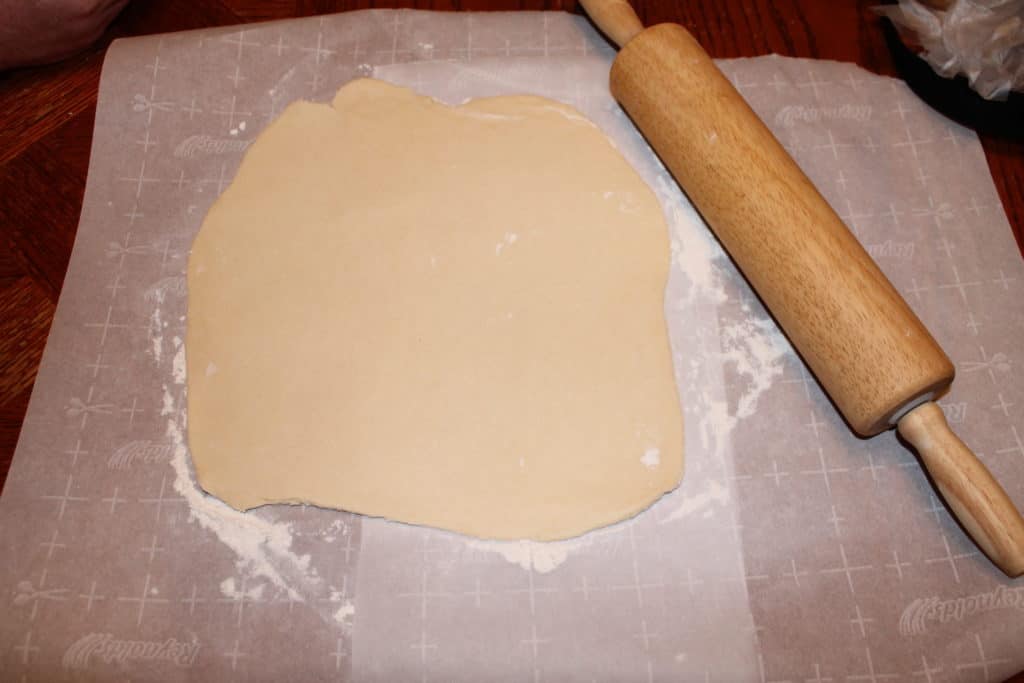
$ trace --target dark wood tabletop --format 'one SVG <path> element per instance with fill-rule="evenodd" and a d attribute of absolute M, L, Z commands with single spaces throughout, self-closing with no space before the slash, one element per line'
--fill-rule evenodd
<path fill-rule="evenodd" d="M 83 198 L 100 73 L 106 48 L 114 38 L 376 7 L 413 7 L 421 9 L 477 11 L 500 10 L 562 10 L 581 13 L 574 0 L 317 0 L 197 0 L 185 3 L 168 0 L 136 0 L 117 18 L 94 47 L 60 63 L 0 74 L 0 232 L 4 248 L 0 252 L 0 484 L 6 477 L 71 252 Z M 768 53 L 854 62 L 876 73 L 904 77 L 928 102 L 978 130 L 993 178 L 1019 244 L 1024 243 L 1024 144 L 1017 130 L 1020 110 L 1010 104 L 988 105 L 968 92 L 963 84 L 938 79 L 895 38 L 895 32 L 870 9 L 878 0 L 714 0 L 638 0 L 637 10 L 646 25 L 673 20 L 686 26 L 714 57 L 756 56 Z M 1012 122 L 1001 131 L 999 120 Z"/>

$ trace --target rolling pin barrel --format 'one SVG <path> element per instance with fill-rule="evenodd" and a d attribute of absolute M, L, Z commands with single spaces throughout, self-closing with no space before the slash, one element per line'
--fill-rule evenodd
<path fill-rule="evenodd" d="M 681 26 L 666 23 L 645 30 L 625 0 L 581 0 L 592 20 L 622 48 L 611 69 L 611 89 L 756 290 L 854 430 L 865 437 L 895 426 L 914 447 L 951 509 L 985 553 L 1011 577 L 1024 574 L 1024 520 L 990 472 L 950 429 L 939 407 L 932 401 L 950 385 L 955 370 L 941 348 L 830 206 L 693 37 Z"/>
<path fill-rule="evenodd" d="M 611 90 L 664 161 L 773 314 L 855 431 L 866 436 L 888 429 L 906 409 L 933 396 L 951 383 L 955 371 L 944 352 L 818 191 L 691 35 L 679 25 L 663 24 L 649 28 L 629 41 L 617 56 L 611 71 Z"/>

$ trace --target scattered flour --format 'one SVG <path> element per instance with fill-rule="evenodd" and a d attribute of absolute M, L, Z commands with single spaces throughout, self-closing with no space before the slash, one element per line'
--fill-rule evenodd
<path fill-rule="evenodd" d="M 682 275 L 683 293 L 668 303 L 669 315 L 685 317 L 698 326 L 695 340 L 688 341 L 687 357 L 677 357 L 680 385 L 687 411 L 686 434 L 691 450 L 699 448 L 706 465 L 701 472 L 700 463 L 689 461 L 682 489 L 669 497 L 670 503 L 676 507 L 658 522 L 665 523 L 687 518 L 699 511 L 701 518 L 714 514 L 712 504 L 729 508 L 732 503 L 730 488 L 732 466 L 731 433 L 739 421 L 753 416 L 759 399 L 783 373 L 785 365 L 792 352 L 788 342 L 766 313 L 742 305 L 737 314 L 724 312 L 734 289 L 746 287 L 723 248 L 662 167 L 652 183 L 665 212 L 671 231 L 671 246 L 674 269 Z M 723 373 L 729 369 L 738 378 L 727 387 Z"/>
<path fill-rule="evenodd" d="M 347 600 L 338 608 L 333 617 L 336 622 L 345 626 L 351 626 L 352 622 L 352 618 L 355 614 L 356 610 L 353 604 L 350 600 Z"/>
<path fill-rule="evenodd" d="M 230 577 L 223 580 L 220 585 L 221 592 L 224 597 L 232 599 L 238 599 L 243 597 L 252 602 L 258 602 L 263 600 L 266 584 L 264 583 L 259 583 L 253 586 L 247 586 L 244 582 L 242 586 L 237 586 L 234 577 Z"/>
<path fill-rule="evenodd" d="M 154 361 L 157 365 L 161 364 L 163 347 L 163 330 L 167 327 L 167 323 L 162 316 L 164 303 L 169 293 L 180 295 L 185 295 L 184 277 L 170 276 L 161 279 L 145 291 L 143 297 L 145 301 L 153 304 L 153 311 L 150 317 L 148 332 L 151 344 L 151 349 Z"/>
<path fill-rule="evenodd" d="M 728 504 L 731 499 L 729 491 L 724 485 L 715 480 L 709 480 L 703 491 L 696 495 L 684 497 L 681 503 L 675 510 L 659 521 L 659 525 L 687 517 L 695 512 L 700 511 L 715 503 L 722 505 Z"/>
<path fill-rule="evenodd" d="M 163 323 L 161 315 L 162 306 L 156 305 L 151 316 L 149 329 L 152 348 L 152 354 L 155 362 L 158 366 L 161 361 L 162 357 L 163 337 L 162 333 L 163 327 Z"/>
<path fill-rule="evenodd" d="M 163 392 L 161 410 L 161 416 L 165 416 L 172 415 L 175 410 L 175 403 L 173 394 L 167 384 L 162 385 Z"/>
<path fill-rule="evenodd" d="M 173 358 L 172 373 L 173 379 L 175 384 L 180 385 L 184 384 L 186 377 L 186 368 L 185 349 L 180 337 L 175 336 L 173 339 L 173 345 L 176 350 L 175 354 Z"/>
<path fill-rule="evenodd" d="M 328 543 L 334 543 L 340 535 L 343 535 L 347 533 L 347 526 L 343 520 L 339 518 L 331 522 L 327 527 L 318 533 L 318 536 Z"/>
<path fill-rule="evenodd" d="M 290 524 L 269 521 L 254 512 L 243 513 L 204 493 L 197 484 L 191 471 L 186 443 L 187 416 L 184 407 L 186 392 L 186 361 L 184 344 L 180 337 L 174 337 L 172 341 L 175 351 L 171 364 L 172 385 L 164 384 L 161 413 L 166 419 L 166 435 L 173 451 L 170 463 L 174 471 L 173 489 L 186 501 L 190 521 L 212 533 L 219 542 L 231 549 L 235 556 L 236 569 L 243 578 L 243 586 L 237 586 L 235 578 L 225 579 L 219 587 L 226 597 L 238 597 L 244 588 L 246 598 L 256 602 L 264 600 L 264 590 L 268 584 L 288 599 L 313 605 L 327 622 L 342 623 L 350 619 L 355 610 L 350 604 L 335 608 L 330 602 L 340 602 L 343 598 L 319 577 L 308 554 L 300 555 L 293 549 L 294 535 Z M 246 581 L 264 579 L 250 587 Z"/>
<path fill-rule="evenodd" d="M 640 462 L 646 467 L 650 469 L 654 469 L 660 465 L 660 450 L 656 448 L 648 448 L 640 458 Z"/>
<path fill-rule="evenodd" d="M 744 320 L 732 323 L 720 329 L 722 348 L 721 358 L 725 363 L 733 365 L 736 372 L 743 377 L 746 385 L 737 402 L 736 417 L 740 419 L 752 416 L 760 396 L 771 387 L 775 379 L 783 374 L 784 362 L 792 352 L 790 345 L 771 319 L 764 317 L 755 318 L 751 312 Z"/>
<path fill-rule="evenodd" d="M 526 540 L 516 541 L 494 541 L 467 539 L 467 546 L 480 551 L 496 553 L 503 557 L 506 561 L 519 566 L 525 570 L 543 574 L 551 572 L 564 563 L 573 550 L 590 544 L 593 532 L 584 537 L 552 542 L 539 542 Z"/>
<path fill-rule="evenodd" d="M 237 570 L 249 576 L 264 578 L 296 600 L 303 601 L 308 594 L 319 592 L 320 581 L 311 565 L 309 555 L 299 556 L 291 550 L 293 540 L 290 525 L 266 521 L 256 515 L 239 512 L 216 499 L 203 493 L 195 483 L 189 470 L 183 427 L 179 420 L 172 418 L 167 421 L 167 435 L 174 447 L 174 455 L 171 461 L 175 474 L 174 489 L 187 503 L 191 520 L 212 533 L 235 553 Z"/>
<path fill-rule="evenodd" d="M 686 299 L 674 303 L 677 311 L 693 310 L 698 305 L 717 306 L 726 303 L 727 297 L 723 273 L 736 271 L 721 246 L 693 208 L 687 203 L 669 176 L 661 173 L 655 183 L 656 193 L 665 209 L 672 232 L 671 244 L 674 261 L 688 282 Z M 744 305 L 742 318 L 719 328 L 721 351 L 717 358 L 724 364 L 732 364 L 747 383 L 737 401 L 736 418 L 742 419 L 753 415 L 759 397 L 773 385 L 774 379 L 782 375 L 785 361 L 792 352 L 791 347 L 772 319 Z M 732 422 L 716 418 L 716 426 L 726 431 L 732 428 Z"/>
<path fill-rule="evenodd" d="M 245 599 L 254 602 L 282 599 L 310 604 L 327 623 L 351 628 L 355 609 L 351 601 L 320 578 L 308 554 L 299 554 L 293 548 L 297 535 L 289 524 L 269 521 L 256 512 L 241 513 L 203 492 L 197 484 L 192 471 L 186 442 L 187 418 L 185 409 L 186 385 L 186 352 L 183 339 L 178 335 L 166 340 L 168 293 L 184 297 L 185 281 L 183 276 L 165 277 L 146 290 L 144 299 L 154 306 L 147 325 L 152 358 L 157 366 L 169 372 L 170 378 L 162 387 L 160 414 L 166 421 L 165 431 L 174 477 L 173 488 L 186 502 L 190 521 L 211 532 L 216 539 L 234 553 L 238 579 L 230 577 L 221 582 L 220 589 L 226 598 L 239 598 L 243 589 Z M 330 543 L 346 528 L 344 522 L 338 519 L 326 531 L 325 539 Z M 276 595 L 272 597 L 264 595 L 269 586 Z M 218 370 L 212 363 L 206 372 L 214 373 Z M 178 315 L 177 320 L 184 324 L 186 316 Z"/>
<path fill-rule="evenodd" d="M 730 265 L 725 252 L 711 233 L 704 225 L 698 214 L 685 200 L 672 179 L 664 173 L 656 178 L 654 190 L 664 210 L 671 232 L 671 248 L 673 261 L 688 281 L 687 296 L 682 303 L 693 305 L 702 299 L 713 305 L 725 303 L 726 297 L 720 271 Z"/>
<path fill-rule="evenodd" d="M 513 245 L 518 241 L 519 237 L 517 233 L 506 232 L 503 237 L 502 241 L 498 242 L 495 247 L 495 254 L 499 256 L 506 247 Z"/>
<path fill-rule="evenodd" d="M 699 425 L 699 434 L 702 446 L 709 452 L 720 456 L 725 454 L 725 449 L 727 445 L 727 438 L 737 421 L 737 417 L 730 413 L 726 401 L 714 399 L 709 397 L 702 404 L 704 418 Z"/>

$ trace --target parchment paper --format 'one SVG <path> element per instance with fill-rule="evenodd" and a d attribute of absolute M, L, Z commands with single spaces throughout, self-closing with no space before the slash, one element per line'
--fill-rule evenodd
<path fill-rule="evenodd" d="M 851 435 L 672 181 L 608 95 L 605 79 L 613 53 L 582 19 L 556 13 L 451 14 L 377 11 L 117 42 L 104 67 L 88 185 L 75 250 L 15 460 L 0 503 L 0 580 L 7 603 L 0 621 L 0 668 L 10 680 L 628 680 L 769 681 L 997 680 L 1024 667 L 1024 587 L 1001 576 L 973 547 L 933 496 L 912 455 L 889 434 L 864 442 Z M 665 301 L 687 424 L 687 471 L 681 488 L 635 519 L 562 544 L 498 544 L 331 511 L 278 505 L 236 514 L 195 489 L 184 440 L 184 266 L 189 244 L 210 204 L 229 182 L 248 142 L 288 103 L 299 98 L 326 100 L 347 80 L 366 74 L 405 84 L 444 100 L 521 91 L 545 95 L 576 105 L 605 130 L 661 198 L 672 232 L 674 266 Z M 953 358 L 960 376 L 942 407 L 1019 504 L 1024 507 L 1024 390 L 1021 385 L 1024 271 L 975 136 L 927 109 L 901 84 L 846 65 L 769 57 L 720 64 L 858 235 Z"/>

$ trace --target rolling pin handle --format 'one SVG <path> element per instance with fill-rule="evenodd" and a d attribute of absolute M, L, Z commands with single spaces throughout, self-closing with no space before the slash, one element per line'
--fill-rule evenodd
<path fill-rule="evenodd" d="M 579 0 L 587 14 L 602 32 L 606 35 L 620 47 L 624 46 L 636 35 L 643 31 L 643 25 L 631 5 L 625 0 Z"/>
<path fill-rule="evenodd" d="M 1003 489 L 985 466 L 950 428 L 941 409 L 933 402 L 926 402 L 911 411 L 898 422 L 898 430 L 916 449 L 939 491 L 963 527 L 995 564 L 1012 578 L 1024 574 L 1024 521 Z"/>

